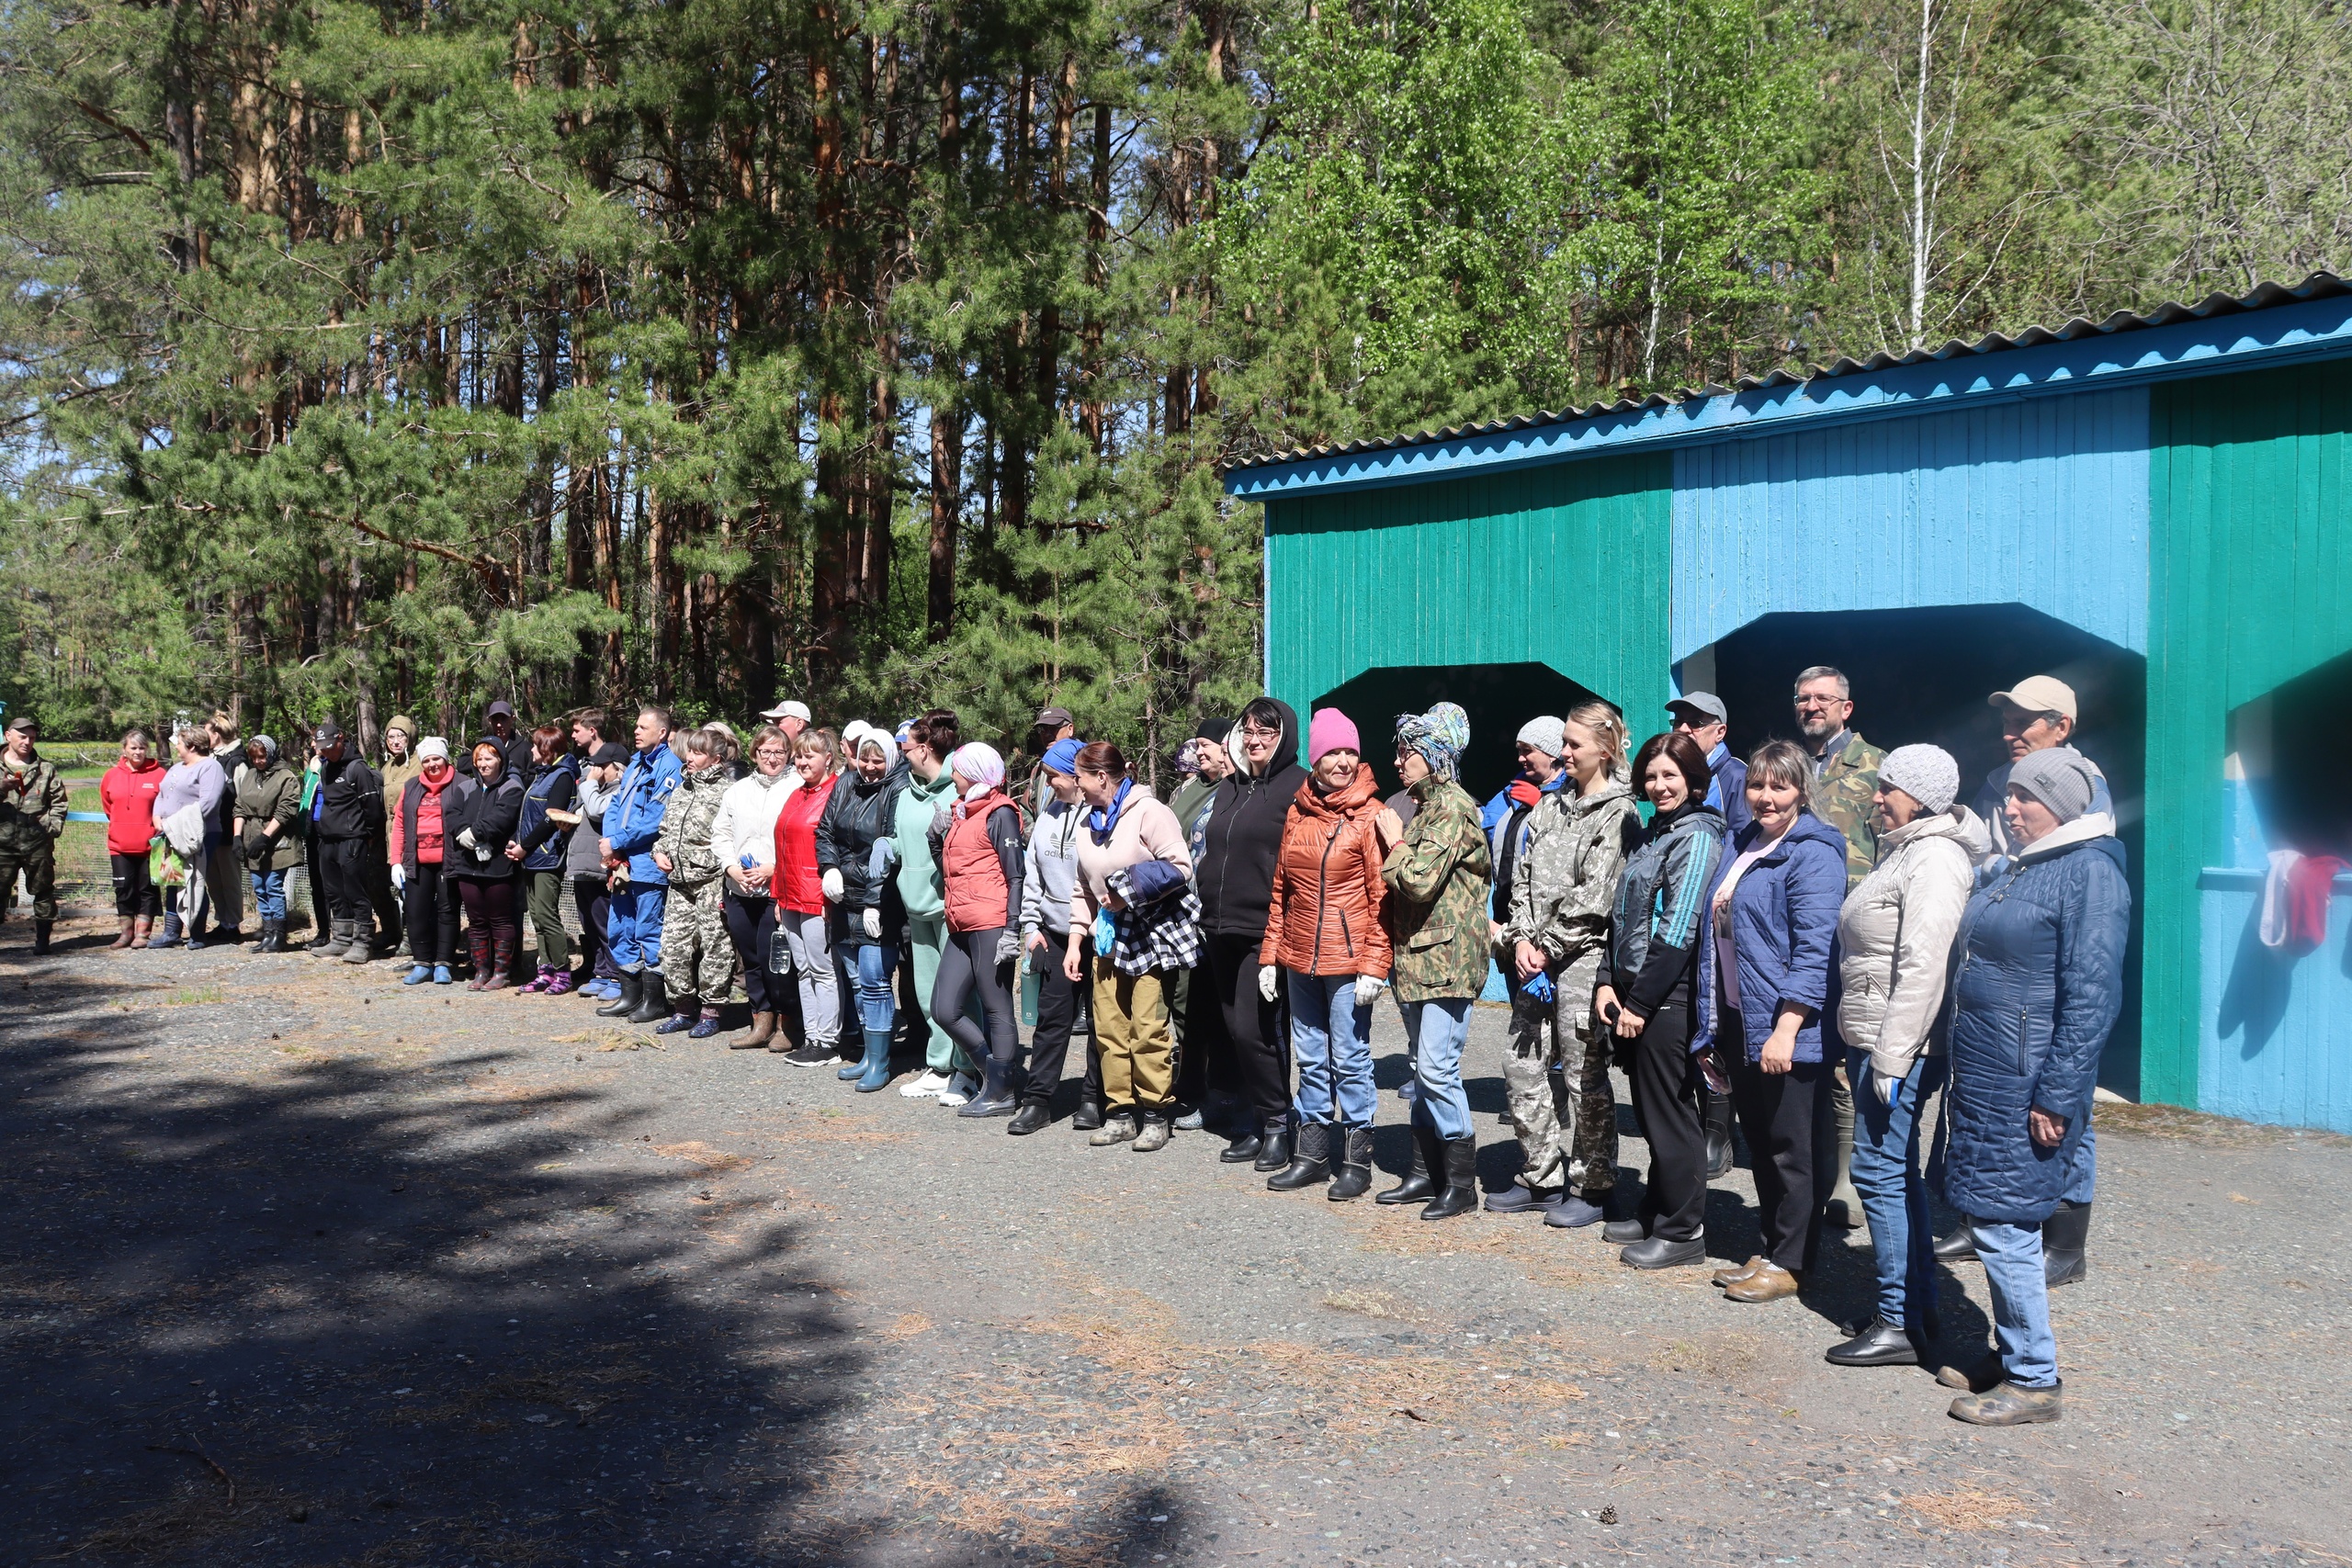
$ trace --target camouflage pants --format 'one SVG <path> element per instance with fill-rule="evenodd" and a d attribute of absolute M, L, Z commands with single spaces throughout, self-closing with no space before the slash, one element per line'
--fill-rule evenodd
<path fill-rule="evenodd" d="M 659 968 L 672 998 L 694 997 L 709 1008 L 744 999 L 738 980 L 738 955 L 725 924 L 721 879 L 714 879 L 693 887 L 673 881 L 669 887 L 663 915 Z"/>
<path fill-rule="evenodd" d="M 53 921 L 58 916 L 55 879 L 55 851 L 53 842 L 36 846 L 0 849 L 0 916 L 13 906 L 17 878 L 21 874 L 35 919 Z"/>
<path fill-rule="evenodd" d="M 1611 1035 L 1597 1026 L 1589 1007 L 1596 964 L 1581 960 L 1555 974 L 1555 1001 L 1544 1004 L 1513 984 L 1508 1054 L 1503 1063 L 1509 1117 L 1524 1151 L 1521 1182 L 1533 1189 L 1557 1189 L 1574 1178 L 1584 1193 L 1595 1195 L 1613 1186 L 1618 1149 L 1615 1104 L 1610 1077 Z"/>

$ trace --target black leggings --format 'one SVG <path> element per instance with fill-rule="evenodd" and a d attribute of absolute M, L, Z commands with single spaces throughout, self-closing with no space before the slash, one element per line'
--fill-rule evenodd
<path fill-rule="evenodd" d="M 729 890 L 720 904 L 723 920 L 739 958 L 741 978 L 754 1013 L 780 1011 L 777 993 L 797 988 L 793 982 L 772 976 L 768 969 L 769 952 L 777 923 L 776 904 L 764 894 L 749 898 Z"/>
<path fill-rule="evenodd" d="M 1018 1046 L 1013 998 L 1006 983 L 1011 965 L 998 964 L 994 955 L 1005 927 L 960 932 L 949 930 L 935 978 L 931 1014 L 974 1064 L 992 1056 L 1001 1064 L 1014 1061 Z M 976 989 L 988 1021 L 985 1032 L 965 1011 Z"/>
<path fill-rule="evenodd" d="M 110 872 L 115 891 L 117 914 L 120 917 L 154 919 L 162 913 L 162 893 L 152 879 L 150 856 L 143 852 L 136 855 L 110 854 Z"/>
<path fill-rule="evenodd" d="M 1634 1112 L 1651 1151 L 1651 1165 L 1641 1209 L 1651 1236 L 1676 1241 L 1692 1240 L 1702 1235 L 1707 1192 L 1707 1153 L 1700 1075 L 1688 1049 L 1692 1020 L 1686 1006 L 1668 1006 L 1651 1017 L 1634 1045 L 1631 1076 Z"/>
<path fill-rule="evenodd" d="M 1291 1062 L 1278 1002 L 1264 1000 L 1259 990 L 1257 956 L 1261 939 L 1212 934 L 1204 939 L 1202 963 L 1193 970 L 1189 1000 L 1190 1017 L 1180 1068 L 1179 1099 L 1196 1105 L 1202 1089 L 1232 1095 L 1243 1100 L 1261 1121 L 1287 1114 L 1291 1104 Z"/>
<path fill-rule="evenodd" d="M 457 899 L 455 881 L 444 878 L 439 863 L 422 863 L 405 879 L 406 919 L 412 961 L 416 964 L 447 966 L 453 962 L 457 931 Z"/>

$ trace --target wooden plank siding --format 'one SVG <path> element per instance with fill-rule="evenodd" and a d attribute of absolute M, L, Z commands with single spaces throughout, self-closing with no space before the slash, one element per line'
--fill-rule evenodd
<path fill-rule="evenodd" d="M 1656 715 L 1671 691 L 1668 682 L 1668 457 L 1661 454 L 1572 462 L 1487 477 L 1269 502 L 1266 522 L 1268 678 L 1272 691 L 1304 715 L 1317 698 L 1371 669 L 1541 662 L 1639 716 Z M 1503 738 L 1474 737 L 1474 744 L 1501 744 Z"/>
<path fill-rule="evenodd" d="M 1765 615 L 2020 603 L 2136 653 L 2147 649 L 2148 394 L 2144 387 L 2030 400 L 1678 449 L 1673 484 L 1674 657 L 1680 660 Z"/>
<path fill-rule="evenodd" d="M 2222 770 L 2230 710 L 2352 649 L 2352 376 L 2340 362 L 2162 384 L 2152 390 L 2150 487 L 2152 531 L 2148 871 L 2143 1096 L 2271 1121 L 2352 1129 L 2352 981 L 2335 960 L 2341 931 L 2298 970 L 2301 992 L 2279 1027 L 2260 1043 L 2223 1039 L 2219 1008 L 2249 902 L 2202 874 L 2232 862 L 2231 817 Z"/>

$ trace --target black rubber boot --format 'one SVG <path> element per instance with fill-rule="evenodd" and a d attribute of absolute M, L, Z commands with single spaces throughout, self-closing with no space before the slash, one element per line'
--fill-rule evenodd
<path fill-rule="evenodd" d="M 595 1010 L 596 1017 L 624 1019 L 636 1010 L 642 997 L 642 976 L 638 974 L 623 973 L 617 980 L 618 993 L 616 998 Z"/>
<path fill-rule="evenodd" d="M 33 954 L 37 956 L 48 955 L 51 950 L 52 921 L 36 919 L 33 924 L 34 938 L 32 948 Z"/>
<path fill-rule="evenodd" d="M 1260 1147 L 1253 1163 L 1253 1170 L 1269 1173 L 1284 1169 L 1291 1163 L 1294 1143 L 1293 1126 L 1287 1114 L 1266 1118 L 1260 1135 Z"/>
<path fill-rule="evenodd" d="M 2062 1201 L 2057 1211 L 2042 1223 L 2042 1235 L 2046 1289 L 2083 1280 L 2086 1276 L 2086 1250 L 2092 1204 Z"/>
<path fill-rule="evenodd" d="M 1413 1147 L 1408 1173 L 1400 1185 L 1375 1194 L 1375 1202 L 1385 1205 L 1424 1202 L 1435 1196 L 1439 1190 L 1437 1177 L 1443 1162 L 1442 1144 L 1434 1128 L 1415 1121 L 1410 1125 Z"/>
<path fill-rule="evenodd" d="M 1052 1114 L 1049 1101 L 1030 1097 L 1023 1100 L 1009 1121 L 1006 1130 L 1010 1135 L 1025 1136 L 1040 1131 L 1051 1123 Z"/>
<path fill-rule="evenodd" d="M 635 1024 L 659 1023 L 669 1019 L 670 1010 L 665 981 L 658 972 L 649 970 L 641 976 L 642 990 L 638 1005 L 628 1016 L 626 1021 Z"/>
<path fill-rule="evenodd" d="M 958 1118 L 972 1119 L 1011 1117 L 1018 1108 L 1017 1093 L 1013 1079 L 1016 1067 L 1012 1061 L 1001 1061 L 991 1056 L 982 1063 L 983 1085 L 979 1094 L 956 1110 Z"/>
<path fill-rule="evenodd" d="M 1105 1120 L 1105 1110 L 1101 1100 L 1081 1092 L 1080 1098 L 1069 1123 L 1072 1130 L 1091 1132 L 1102 1129 Z"/>
<path fill-rule="evenodd" d="M 1271 1190 L 1294 1190 L 1325 1181 L 1329 1174 L 1332 1134 L 1337 1129 L 1333 1122 L 1311 1122 L 1301 1124 L 1296 1135 L 1295 1155 L 1286 1167 L 1267 1179 L 1266 1186 Z"/>
<path fill-rule="evenodd" d="M 1475 1135 L 1441 1142 L 1442 1187 L 1419 1215 L 1424 1220 L 1441 1220 L 1477 1209 L 1480 1199 L 1476 1165 L 1476 1148 Z"/>
<path fill-rule="evenodd" d="M 1733 1111 L 1730 1095 L 1705 1091 L 1705 1117 L 1708 1177 L 1712 1180 L 1724 1179 L 1734 1168 Z"/>
<path fill-rule="evenodd" d="M 1257 1160 L 1263 1148 L 1267 1126 L 1272 1126 L 1273 1119 L 1262 1125 L 1253 1120 L 1242 1122 L 1239 1130 L 1218 1156 L 1219 1162 L 1232 1164 L 1250 1163 Z"/>
<path fill-rule="evenodd" d="M 273 953 L 287 952 L 286 928 L 284 919 L 265 922 L 262 942 L 259 951 Z"/>
<path fill-rule="evenodd" d="M 1342 1129 L 1335 1149 L 1339 1158 L 1337 1176 L 1327 1191 L 1327 1198 L 1334 1201 L 1344 1201 L 1358 1198 L 1370 1189 L 1373 1176 L 1373 1131 L 1368 1127 L 1347 1127 Z"/>
<path fill-rule="evenodd" d="M 1937 1240 L 1932 1252 L 1937 1260 L 1950 1263 L 1977 1260 L 1977 1255 L 1970 1224 L 1964 1218 L 1949 1233 Z"/>

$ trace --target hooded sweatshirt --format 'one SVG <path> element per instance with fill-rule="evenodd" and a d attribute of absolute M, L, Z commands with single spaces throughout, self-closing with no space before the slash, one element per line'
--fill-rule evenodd
<path fill-rule="evenodd" d="M 944 765 L 928 784 L 910 771 L 896 801 L 892 834 L 899 862 L 895 878 L 903 906 L 910 919 L 943 919 L 946 909 L 944 879 L 932 847 L 931 830 L 939 816 L 952 807 L 956 795 L 952 772 Z"/>
<path fill-rule="evenodd" d="M 154 836 L 153 807 L 166 770 L 153 756 L 138 768 L 120 760 L 101 777 L 101 803 L 107 818 L 107 847 L 109 854 L 145 855 Z"/>
<path fill-rule="evenodd" d="M 1240 725 L 1237 724 L 1226 740 L 1237 770 L 1216 787 L 1200 830 L 1201 856 L 1194 881 L 1202 905 L 1201 927 L 1204 934 L 1260 941 L 1265 936 L 1274 869 L 1291 803 L 1309 776 L 1298 761 L 1298 726 L 1294 709 L 1276 700 L 1282 716 L 1282 731 L 1261 773 L 1253 773 L 1242 747 Z"/>

